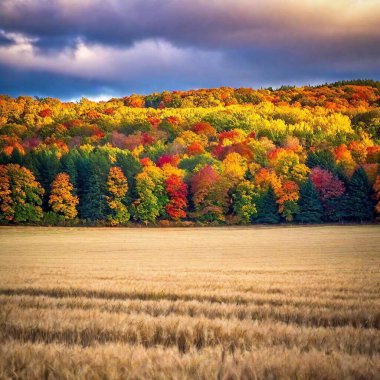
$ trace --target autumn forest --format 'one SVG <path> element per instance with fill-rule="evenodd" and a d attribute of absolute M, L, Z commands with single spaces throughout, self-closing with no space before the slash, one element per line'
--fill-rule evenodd
<path fill-rule="evenodd" d="M 96 102 L 83 98 L 77 102 L 63 102 L 55 98 L 19 97 L 0 96 L 0 220 L 1 224 L 84 225 L 192 225 L 247 224 L 365 222 L 375 221 L 380 213 L 380 82 L 358 80 L 311 87 L 282 87 L 278 89 L 219 88 L 156 93 L 144 96 L 136 95 Z"/>

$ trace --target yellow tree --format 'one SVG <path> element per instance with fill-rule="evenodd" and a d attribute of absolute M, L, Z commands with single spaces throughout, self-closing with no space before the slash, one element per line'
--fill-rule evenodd
<path fill-rule="evenodd" d="M 223 174 L 230 184 L 232 186 L 243 180 L 245 174 L 247 170 L 247 166 L 246 159 L 241 156 L 240 154 L 236 153 L 229 153 L 223 161 L 222 164 L 222 168 Z"/>
<path fill-rule="evenodd" d="M 110 168 L 107 181 L 107 186 L 109 194 L 107 197 L 107 202 L 109 207 L 112 211 L 108 218 L 112 225 L 117 225 L 126 223 L 129 221 L 130 217 L 127 206 L 125 205 L 124 200 L 128 190 L 128 183 L 126 178 L 121 169 L 121 168 L 115 166 Z"/>
<path fill-rule="evenodd" d="M 288 149 L 279 148 L 269 153 L 270 165 L 273 167 L 277 174 L 286 180 L 292 180 L 300 183 L 301 182 L 305 181 L 310 173 L 310 171 L 308 167 L 300 162 L 299 156 L 292 150 Z"/>
<path fill-rule="evenodd" d="M 51 194 L 49 198 L 49 204 L 54 212 L 63 215 L 66 220 L 73 219 L 77 216 L 77 211 L 76 207 L 79 202 L 78 196 L 73 195 L 73 186 L 70 181 L 70 178 L 68 174 L 63 172 L 57 174 L 51 186 Z"/>
<path fill-rule="evenodd" d="M 145 223 L 149 222 L 154 223 L 159 216 L 166 217 L 166 205 L 168 204 L 169 200 L 165 186 L 165 180 L 164 171 L 160 168 L 156 166 L 148 159 L 143 159 L 143 171 L 136 175 L 136 189 L 139 196 L 138 199 L 133 202 L 132 207 L 134 218 Z"/>
<path fill-rule="evenodd" d="M 250 222 L 253 216 L 257 215 L 257 209 L 254 200 L 255 195 L 256 191 L 255 187 L 253 183 L 247 180 L 242 180 L 236 187 L 232 196 L 233 204 L 233 208 L 234 212 L 238 218 L 239 222 L 245 224 Z"/>

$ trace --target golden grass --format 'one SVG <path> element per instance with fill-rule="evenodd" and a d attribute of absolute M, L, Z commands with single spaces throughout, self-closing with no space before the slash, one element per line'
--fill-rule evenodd
<path fill-rule="evenodd" d="M 94 379 L 115 378 L 144 379 L 239 379 L 321 379 L 378 379 L 380 371 L 380 229 L 376 226 L 323 226 L 319 227 L 159 229 L 25 228 L 0 227 L 0 378 Z"/>

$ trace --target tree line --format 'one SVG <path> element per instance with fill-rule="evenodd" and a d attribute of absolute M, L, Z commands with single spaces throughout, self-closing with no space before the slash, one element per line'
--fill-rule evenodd
<path fill-rule="evenodd" d="M 380 175 L 376 176 L 372 185 L 363 166 L 357 166 L 349 179 L 333 161 L 333 157 L 328 151 L 314 152 L 307 156 L 307 165 L 301 164 L 296 173 L 289 173 L 289 165 L 282 175 L 273 169 L 265 167 L 251 168 L 239 153 L 229 153 L 221 162 L 206 154 L 181 159 L 170 155 L 162 155 L 155 164 L 150 158 L 139 159 L 129 151 L 108 147 L 81 147 L 59 157 L 52 151 L 34 151 L 16 160 L 14 155 L 10 158 L 13 162 L 0 164 L 0 220 L 4 223 L 39 223 L 51 225 L 60 225 L 82 223 L 92 225 L 125 225 L 133 221 L 146 224 L 161 221 L 192 221 L 201 223 L 234 224 L 296 222 L 303 223 L 344 222 L 355 222 L 372 221 L 380 208 Z"/>
<path fill-rule="evenodd" d="M 0 97 L 0 223 L 30 223 L 52 225 L 126 225 L 131 223 L 152 224 L 219 224 L 361 222 L 375 220 L 380 212 L 380 128 L 379 89 L 372 83 L 363 81 L 356 84 L 346 82 L 312 88 L 280 88 L 257 102 L 248 96 L 239 104 L 211 104 L 210 98 L 230 91 L 235 97 L 243 94 L 264 94 L 263 90 L 234 90 L 225 88 L 160 94 L 167 102 L 156 108 L 149 108 L 146 95 L 143 102 L 131 104 L 130 98 L 112 99 L 107 102 L 94 102 L 84 99 L 77 103 L 65 103 L 55 99 L 41 99 Z M 206 105 L 195 106 L 194 101 L 187 107 L 171 105 L 168 98 L 179 96 L 185 102 L 190 95 L 207 99 Z M 313 101 L 308 107 L 292 100 L 300 92 Z"/>

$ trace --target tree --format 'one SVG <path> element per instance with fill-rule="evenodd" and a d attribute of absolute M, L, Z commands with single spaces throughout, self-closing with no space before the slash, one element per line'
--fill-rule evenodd
<path fill-rule="evenodd" d="M 21 167 L 23 164 L 23 155 L 17 147 L 15 147 L 12 152 L 11 155 L 11 162 L 15 164 L 19 164 Z"/>
<path fill-rule="evenodd" d="M 76 150 L 72 150 L 67 154 L 62 156 L 61 159 L 61 163 L 62 171 L 68 174 L 70 179 L 70 181 L 73 186 L 73 192 L 76 193 L 78 175 L 76 165 L 75 163 L 77 154 Z"/>
<path fill-rule="evenodd" d="M 231 187 L 243 179 L 245 174 L 247 170 L 247 166 L 246 161 L 240 154 L 236 153 L 229 153 L 223 161 L 222 164 L 223 175 L 224 175 L 230 184 Z"/>
<path fill-rule="evenodd" d="M 350 215 L 351 219 L 361 222 L 371 220 L 373 216 L 373 204 L 371 200 L 372 190 L 366 174 L 363 168 L 359 167 L 354 173 L 349 183 L 348 190 Z"/>
<path fill-rule="evenodd" d="M 380 176 L 379 174 L 376 178 L 376 180 L 373 186 L 374 192 L 375 192 L 374 196 L 376 203 L 377 201 L 375 208 L 375 212 L 378 214 L 380 214 Z"/>
<path fill-rule="evenodd" d="M 310 177 L 320 197 L 322 205 L 323 205 L 325 214 L 325 219 L 335 222 L 344 220 L 346 218 L 347 204 L 345 194 L 345 187 L 342 181 L 327 170 L 317 167 L 312 170 Z"/>
<path fill-rule="evenodd" d="M 322 204 L 326 205 L 326 201 L 331 198 L 338 197 L 344 194 L 345 188 L 343 182 L 333 175 L 330 171 L 326 170 L 317 167 L 312 170 L 310 177 L 320 196 Z"/>
<path fill-rule="evenodd" d="M 198 122 L 192 126 L 192 131 L 197 134 L 202 134 L 208 137 L 215 137 L 216 135 L 216 131 L 215 129 L 210 123 L 206 122 Z"/>
<path fill-rule="evenodd" d="M 266 192 L 269 188 L 270 186 L 276 192 L 277 190 L 281 188 L 282 184 L 280 179 L 272 169 L 262 168 L 260 169 L 259 169 L 255 175 L 254 180 L 255 185 L 260 189 L 262 193 Z"/>
<path fill-rule="evenodd" d="M 294 216 L 299 210 L 297 202 L 299 198 L 299 185 L 294 181 L 285 179 L 284 177 L 278 177 L 273 169 L 260 168 L 254 176 L 255 183 L 258 187 L 260 193 L 263 194 L 271 187 L 275 194 L 279 213 L 289 222 L 293 220 Z"/>
<path fill-rule="evenodd" d="M 341 144 L 341 145 L 334 149 L 334 156 L 337 164 L 342 168 L 344 173 L 347 175 L 351 174 L 354 170 L 356 164 L 353 159 L 350 151 L 345 144 Z"/>
<path fill-rule="evenodd" d="M 167 193 L 169 197 L 169 202 L 166 206 L 166 211 L 169 216 L 174 220 L 182 219 L 186 217 L 187 199 L 187 185 L 179 175 L 173 174 L 165 179 L 165 184 Z"/>
<path fill-rule="evenodd" d="M 309 180 L 302 184 L 300 190 L 299 209 L 299 213 L 296 215 L 295 220 L 301 223 L 321 223 L 323 219 L 323 207 L 320 200 L 318 192 L 310 178 Z"/>
<path fill-rule="evenodd" d="M 228 203 L 228 189 L 222 178 L 215 168 L 209 165 L 206 165 L 197 172 L 193 177 L 191 181 L 191 191 L 193 195 L 193 200 L 196 212 L 195 216 L 200 220 L 209 222 L 216 221 L 224 221 L 225 219 L 224 212 Z"/>
<path fill-rule="evenodd" d="M 157 161 L 157 166 L 161 168 L 165 165 L 169 164 L 176 167 L 179 161 L 179 157 L 175 155 L 165 154 L 161 156 L 160 156 Z"/>
<path fill-rule="evenodd" d="M 308 176 L 310 172 L 309 168 L 305 165 L 301 163 L 299 157 L 293 150 L 280 148 L 269 153 L 270 164 L 275 170 L 277 174 L 287 180 L 293 180 L 299 182 L 304 181 Z"/>
<path fill-rule="evenodd" d="M 199 155 L 187 158 L 185 157 L 180 161 L 178 167 L 185 170 L 189 172 L 196 172 L 196 169 L 203 167 L 207 165 L 214 165 L 218 163 L 219 162 L 208 154 L 202 154 L 200 155 Z"/>
<path fill-rule="evenodd" d="M 51 186 L 53 182 L 55 177 L 60 171 L 60 161 L 57 152 L 49 150 L 44 150 L 42 151 L 32 152 L 30 158 L 31 169 L 35 175 L 38 181 L 44 189 L 43 205 L 44 209 L 48 209 L 48 201 L 50 196 Z"/>
<path fill-rule="evenodd" d="M 167 217 L 166 211 L 166 207 L 169 201 L 169 198 L 165 186 L 165 178 L 164 171 L 160 168 L 154 165 L 154 164 L 149 158 L 145 158 L 140 161 L 143 165 L 143 170 L 136 177 L 136 183 L 137 199 L 132 203 L 132 208 L 134 219 L 146 223 L 154 223 L 158 217 Z"/>
<path fill-rule="evenodd" d="M 149 176 L 146 172 L 141 172 L 136 177 L 136 189 L 139 196 L 137 200 L 133 202 L 132 207 L 134 219 L 146 223 L 154 223 L 156 219 L 160 214 L 160 206 L 157 197 L 154 193 L 155 183 Z"/>
<path fill-rule="evenodd" d="M 129 188 L 127 195 L 128 202 L 131 203 L 131 199 L 137 198 L 136 187 L 136 182 L 135 178 L 137 174 L 141 172 L 141 165 L 138 159 L 135 158 L 130 152 L 126 151 L 118 151 L 116 155 L 116 159 L 115 164 L 121 168 L 126 177 Z"/>
<path fill-rule="evenodd" d="M 127 180 L 122 171 L 121 168 L 115 166 L 110 168 L 110 169 L 107 181 L 107 187 L 109 195 L 106 197 L 109 208 L 111 212 L 108 216 L 108 220 L 114 225 L 124 224 L 128 222 L 130 218 L 130 213 L 129 215 L 128 209 L 125 203 L 125 197 L 127 193 L 128 189 L 128 185 Z"/>
<path fill-rule="evenodd" d="M 86 219 L 93 221 L 102 220 L 106 220 L 108 213 L 108 206 L 106 198 L 107 194 L 107 177 L 111 166 L 110 161 L 110 155 L 107 150 L 98 148 L 93 150 L 91 146 L 87 148 L 82 146 L 80 150 L 80 156 L 77 160 L 77 164 L 76 164 L 78 175 L 78 194 L 80 201 L 78 209 L 80 217 Z"/>
<path fill-rule="evenodd" d="M 55 213 L 63 215 L 66 220 L 74 219 L 78 213 L 76 207 L 79 202 L 78 197 L 73 195 L 73 187 L 70 181 L 70 178 L 68 174 L 63 172 L 57 174 L 51 186 L 51 193 L 49 199 L 49 204 Z"/>
<path fill-rule="evenodd" d="M 296 182 L 288 180 L 284 180 L 279 188 L 276 189 L 275 192 L 277 199 L 277 203 L 279 206 L 279 210 L 280 214 L 284 217 L 286 221 L 290 222 L 294 219 L 294 215 L 298 213 L 299 209 L 297 202 L 299 198 L 299 187 Z"/>
<path fill-rule="evenodd" d="M 343 222 L 351 219 L 350 199 L 347 193 L 345 193 L 339 196 L 329 198 L 326 202 L 325 213 L 325 219 L 332 222 Z"/>
<path fill-rule="evenodd" d="M 239 219 L 239 223 L 245 224 L 250 223 L 252 219 L 257 213 L 256 206 L 254 202 L 255 190 L 255 186 L 251 182 L 247 180 L 242 180 L 236 187 L 232 195 L 233 205 L 233 210 Z"/>
<path fill-rule="evenodd" d="M 328 150 L 320 150 L 322 151 L 310 152 L 307 157 L 306 164 L 309 168 L 319 167 L 330 171 L 334 171 L 335 167 L 336 166 L 334 157 L 332 153 Z"/>
<path fill-rule="evenodd" d="M 14 218 L 14 211 L 10 178 L 8 174 L 8 168 L 4 165 L 0 165 L 0 209 L 1 213 L 0 214 L 0 218 L 1 222 L 11 222 Z"/>
<path fill-rule="evenodd" d="M 68 173 L 73 195 L 79 197 L 78 214 L 80 218 L 124 224 L 130 211 L 135 220 L 148 223 L 161 219 L 177 220 L 189 216 L 201 222 L 234 222 L 247 223 L 258 216 L 259 202 L 271 187 L 274 192 L 280 219 L 290 221 L 295 219 L 300 211 L 300 221 L 314 220 L 314 211 L 319 215 L 318 206 L 311 201 L 314 194 L 311 188 L 302 190 L 301 200 L 299 187 L 311 179 L 324 209 L 323 221 L 365 220 L 369 218 L 368 204 L 362 192 L 368 187 L 364 180 L 352 175 L 359 164 L 366 171 L 370 185 L 374 183 L 380 167 L 380 151 L 379 140 L 380 112 L 377 108 L 379 84 L 373 85 L 364 82 L 357 86 L 337 84 L 318 87 L 270 89 L 262 90 L 223 88 L 127 97 L 99 103 L 84 99 L 77 103 L 63 103 L 55 99 L 43 99 L 0 97 L 0 165 L 17 164 L 29 170 L 45 190 L 41 206 L 44 212 L 50 210 L 51 187 L 58 173 Z M 2 219 L 13 218 L 8 213 L 12 209 L 11 182 L 7 173 L 0 185 L 0 192 L 3 202 Z M 123 188 L 125 184 L 120 172 L 116 173 L 111 167 L 119 167 L 126 178 L 127 190 L 121 198 L 110 189 Z M 51 212 L 42 219 L 44 223 L 64 220 L 64 216 Z M 114 183 L 108 187 L 112 176 Z M 145 108 L 153 106 L 155 110 Z"/>
<path fill-rule="evenodd" d="M 91 170 L 87 183 L 82 196 L 80 212 L 81 218 L 87 219 L 93 221 L 100 220 L 104 219 L 107 213 L 107 205 L 105 193 L 105 189 L 104 182 L 100 174 L 95 170 Z"/>
<path fill-rule="evenodd" d="M 3 222 L 13 222 L 17 223 L 24 222 L 37 222 L 41 220 L 42 216 L 42 208 L 40 207 L 42 203 L 41 197 L 43 196 L 44 191 L 40 184 L 36 181 L 34 175 L 27 169 L 16 164 L 9 164 L 7 165 L 0 165 L 0 211 L 1 209 L 0 220 Z"/>
<path fill-rule="evenodd" d="M 153 193 L 156 198 L 159 209 L 159 216 L 165 218 L 167 217 L 166 210 L 166 206 L 169 201 L 169 197 L 166 190 L 165 183 L 165 175 L 163 170 L 153 164 L 149 164 L 143 168 L 143 172 L 145 172 L 153 182 L 154 185 L 152 189 Z"/>
<path fill-rule="evenodd" d="M 258 209 L 258 215 L 256 219 L 256 223 L 262 223 L 275 224 L 280 222 L 280 217 L 278 213 L 278 208 L 277 206 L 275 193 L 272 187 L 273 186 L 269 186 L 268 190 L 260 197 L 257 203 Z"/>

